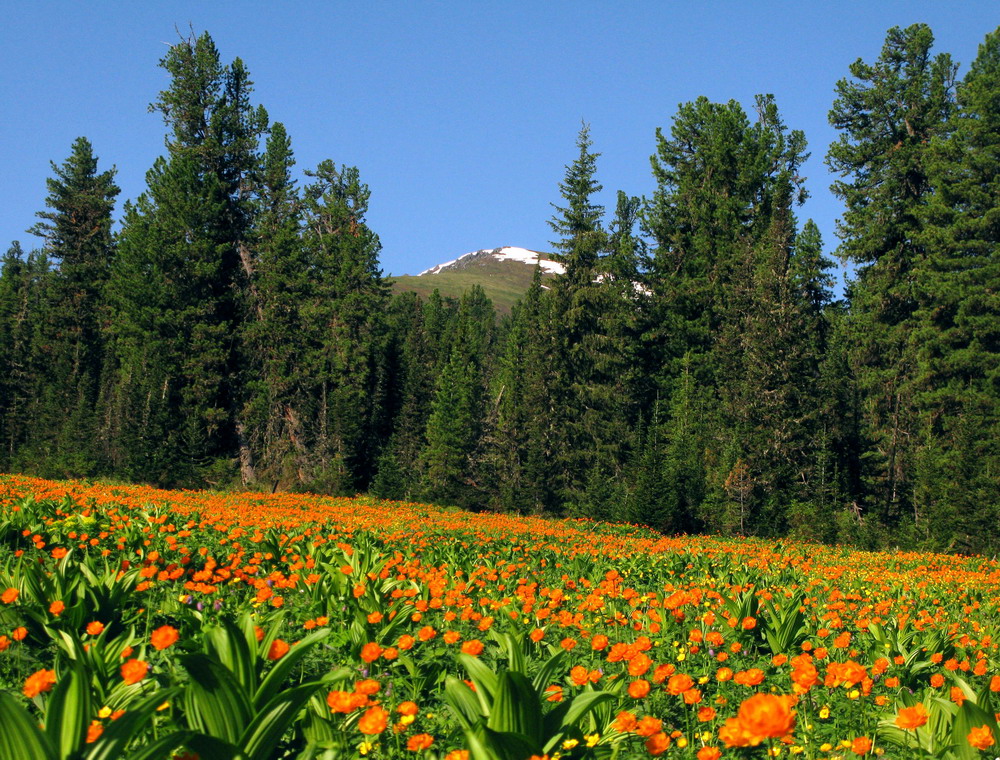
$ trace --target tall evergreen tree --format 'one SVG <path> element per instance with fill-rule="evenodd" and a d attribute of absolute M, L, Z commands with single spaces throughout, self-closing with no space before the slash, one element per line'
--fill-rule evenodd
<path fill-rule="evenodd" d="M 36 214 L 41 220 L 29 231 L 43 239 L 46 256 L 55 267 L 46 289 L 46 322 L 38 326 L 44 335 L 44 401 L 36 410 L 34 438 L 37 445 L 35 471 L 67 476 L 91 475 L 99 468 L 96 409 L 105 359 L 103 327 L 106 317 L 102 293 L 110 271 L 113 252 L 111 229 L 114 201 L 120 189 L 114 184 L 114 168 L 100 173 L 90 142 L 81 136 L 73 143 L 71 156 L 61 165 L 52 164 L 54 176 L 48 180 L 47 210 Z"/>
<path fill-rule="evenodd" d="M 237 449 L 240 402 L 237 343 L 232 338 L 238 329 L 248 275 L 246 249 L 250 233 L 250 174 L 256 163 L 256 148 L 268 118 L 262 109 L 251 109 L 248 98 L 252 85 L 240 60 L 224 66 L 209 34 L 174 44 L 160 63 L 172 77 L 170 85 L 150 108 L 161 113 L 168 127 L 167 156 L 158 160 L 147 176 L 148 191 L 126 209 L 119 254 L 109 285 L 120 378 L 106 414 L 115 466 L 135 478 L 167 483 L 234 478 L 232 452 Z"/>
<path fill-rule="evenodd" d="M 988 35 L 957 92 L 957 109 L 948 125 L 947 136 L 937 135 L 930 143 L 927 173 L 934 191 L 920 213 L 923 226 L 920 242 L 926 252 L 922 266 L 916 272 L 914 327 L 908 347 L 914 356 L 914 403 L 918 426 L 914 507 L 923 539 L 933 547 L 983 551 L 1000 541 L 1000 489 L 997 479 L 1000 468 L 1000 203 L 1000 32 L 999 28 Z"/>
<path fill-rule="evenodd" d="M 926 262 L 926 247 L 921 241 L 921 210 L 931 191 L 928 169 L 928 147 L 934 137 L 944 131 L 954 107 L 953 82 L 956 68 L 947 54 L 931 55 L 933 36 L 927 25 L 918 24 L 889 30 L 880 56 L 872 65 L 857 59 L 850 67 L 851 77 L 837 82 L 837 97 L 829 116 L 831 124 L 841 130 L 840 138 L 828 148 L 827 163 L 841 178 L 832 185 L 833 192 L 845 202 L 845 211 L 838 227 L 841 257 L 857 266 L 857 276 L 848 291 L 851 306 L 852 362 L 865 402 L 864 433 L 874 447 L 868 461 L 867 492 L 860 496 L 876 521 L 894 525 L 912 516 L 917 427 L 912 384 L 916 365 L 912 339 L 919 299 L 915 288 L 916 274 Z"/>

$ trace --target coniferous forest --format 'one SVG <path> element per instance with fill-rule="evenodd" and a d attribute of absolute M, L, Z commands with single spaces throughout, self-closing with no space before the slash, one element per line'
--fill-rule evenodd
<path fill-rule="evenodd" d="M 171 486 L 359 493 L 487 510 L 556 514 L 646 524 L 662 531 L 787 536 L 821 541 L 993 553 L 1000 544 L 1000 29 L 989 33 L 966 70 L 934 47 L 930 28 L 892 28 L 876 61 L 857 60 L 836 84 L 828 117 L 840 137 L 825 149 L 834 194 L 844 203 L 836 241 L 823 241 L 815 224 L 796 215 L 809 190 L 799 172 L 808 150 L 806 135 L 785 123 L 774 97 L 759 95 L 751 110 L 702 98 L 681 105 L 648 146 L 656 192 L 644 199 L 619 191 L 614 209 L 600 207 L 599 149 L 583 127 L 563 177 L 553 177 L 552 243 L 566 273 L 543 285 L 540 275 L 510 316 L 500 317 L 478 287 L 454 299 L 392 293 L 379 265 L 380 240 L 365 220 L 370 192 L 356 168 L 329 160 L 299 172 L 287 130 L 254 101 L 251 74 L 240 59 L 225 64 L 208 34 L 178 41 L 160 62 L 171 79 L 151 104 L 166 126 L 166 151 L 147 172 L 147 189 L 115 218 L 115 171 L 96 157 L 115 150 L 80 137 L 53 167 L 45 206 L 31 229 L 36 246 L 10 245 L 0 276 L 0 470 L 52 477 L 106 478 Z M 830 248 L 853 270 L 843 298 L 835 298 Z"/>

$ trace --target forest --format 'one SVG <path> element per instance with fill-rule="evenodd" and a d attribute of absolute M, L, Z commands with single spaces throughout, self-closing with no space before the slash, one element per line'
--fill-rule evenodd
<path fill-rule="evenodd" d="M 662 532 L 785 537 L 862 546 L 995 553 L 1000 531 L 1000 28 L 988 34 L 967 71 L 935 47 L 929 27 L 890 28 L 877 60 L 853 62 L 833 89 L 829 119 L 839 136 L 825 151 L 834 193 L 843 203 L 835 254 L 852 269 L 843 297 L 835 297 L 833 266 L 816 225 L 795 215 L 809 194 L 799 170 L 808 153 L 806 135 L 784 123 L 775 97 L 760 94 L 749 112 L 737 102 L 683 102 L 649 145 L 655 191 L 644 199 L 619 190 L 614 210 L 599 206 L 599 154 L 584 125 L 563 177 L 553 177 L 552 246 L 566 273 L 544 287 L 540 275 L 510 316 L 499 317 L 479 287 L 458 299 L 392 293 L 379 264 L 380 239 L 365 219 L 371 192 L 356 168 L 326 160 L 298 175 L 290 136 L 254 99 L 251 75 L 240 58 L 225 64 L 208 33 L 178 40 L 160 62 L 171 79 L 151 104 L 166 126 L 166 150 L 146 174 L 146 190 L 115 218 L 116 176 L 82 136 L 53 168 L 45 204 L 29 232 L 41 241 L 34 247 L 11 243 L 0 274 L 0 471 L 180 487 L 355 494 L 498 511 L 611 520 L 651 526 Z"/>

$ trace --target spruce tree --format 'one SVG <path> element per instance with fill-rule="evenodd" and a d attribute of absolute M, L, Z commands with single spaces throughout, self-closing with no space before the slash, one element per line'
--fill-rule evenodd
<path fill-rule="evenodd" d="M 43 239 L 46 256 L 55 266 L 47 288 L 47 322 L 38 328 L 44 333 L 45 366 L 43 382 L 46 401 L 38 407 L 34 435 L 38 456 L 42 456 L 41 440 L 46 440 L 44 458 L 34 462 L 35 471 L 67 476 L 92 475 L 98 470 L 100 461 L 95 413 L 106 356 L 103 326 L 107 319 L 102 293 L 110 271 L 114 249 L 111 232 L 114 201 L 120 189 L 114 184 L 114 168 L 100 173 L 90 142 L 82 137 L 73 142 L 72 153 L 62 165 L 52 164 L 54 177 L 47 180 L 46 210 L 36 214 L 41 220 L 29 231 Z"/>
<path fill-rule="evenodd" d="M 925 264 L 927 251 L 921 240 L 921 211 L 931 191 L 928 169 L 929 144 L 945 128 L 954 107 L 953 82 L 956 68 L 947 54 L 931 55 L 933 36 L 927 25 L 916 24 L 904 29 L 894 27 L 888 32 L 879 58 L 871 65 L 859 59 L 850 66 L 850 77 L 837 82 L 837 98 L 829 115 L 831 124 L 842 131 L 839 139 L 828 148 L 827 163 L 840 176 L 831 189 L 846 205 L 838 230 L 841 257 L 857 266 L 856 278 L 849 286 L 852 362 L 864 400 L 864 434 L 871 442 L 865 493 L 858 495 L 875 520 L 891 526 L 912 520 L 917 430 L 913 383 L 917 363 L 912 340 L 919 300 L 915 286 L 917 273 Z"/>

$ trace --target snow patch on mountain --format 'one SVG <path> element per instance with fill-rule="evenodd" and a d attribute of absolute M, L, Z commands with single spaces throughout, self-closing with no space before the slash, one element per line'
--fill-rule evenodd
<path fill-rule="evenodd" d="M 443 263 L 422 272 L 417 276 L 437 274 L 471 258 L 479 258 L 487 256 L 499 261 L 514 261 L 533 266 L 539 264 L 543 272 L 550 274 L 565 274 L 565 268 L 563 264 L 543 257 L 543 253 L 513 246 L 506 246 L 493 249 L 482 249 L 465 254 L 454 260 Z"/>

